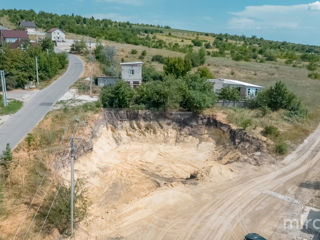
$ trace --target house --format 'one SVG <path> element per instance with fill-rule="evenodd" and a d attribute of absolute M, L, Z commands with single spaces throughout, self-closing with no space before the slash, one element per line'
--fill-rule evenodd
<path fill-rule="evenodd" d="M 141 62 L 129 62 L 125 63 L 121 63 L 121 76 L 122 80 L 128 82 L 132 88 L 136 88 L 138 86 L 142 84 L 142 67 L 143 63 Z"/>
<path fill-rule="evenodd" d="M 20 27 L 26 30 L 28 34 L 31 34 L 35 32 L 36 30 L 36 24 L 34 22 L 28 21 L 21 21 L 20 23 Z"/>
<path fill-rule="evenodd" d="M 4 43 L 13 43 L 17 41 L 23 40 L 27 40 L 28 39 L 28 35 L 26 31 L 16 30 L 2 30 L 1 33 L 1 42 Z"/>
<path fill-rule="evenodd" d="M 47 32 L 46 37 L 50 38 L 52 41 L 57 42 L 65 42 L 65 33 L 59 29 L 57 28 L 53 28 L 48 31 Z"/>
<path fill-rule="evenodd" d="M 214 84 L 214 91 L 215 93 L 219 93 L 221 90 L 222 89 L 226 87 L 235 88 L 239 90 L 240 94 L 241 97 L 246 98 L 253 98 L 257 96 L 260 91 L 262 91 L 263 87 L 261 86 L 248 83 L 236 80 L 224 79 L 209 79 L 209 82 L 213 82 Z"/>

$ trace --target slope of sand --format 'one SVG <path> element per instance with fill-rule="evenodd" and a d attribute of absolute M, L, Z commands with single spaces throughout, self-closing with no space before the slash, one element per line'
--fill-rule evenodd
<path fill-rule="evenodd" d="M 84 181 L 87 189 L 90 206 L 87 217 L 78 227 L 76 235 L 78 239 L 105 239 L 109 237 L 130 237 L 130 229 L 128 225 L 133 224 L 138 220 L 153 217 L 165 220 L 166 211 L 173 212 L 176 204 L 180 205 L 187 201 L 191 203 L 195 201 L 193 188 L 202 183 L 215 181 L 220 182 L 231 177 L 235 174 L 231 168 L 215 163 L 222 149 L 217 147 L 214 139 L 203 133 L 201 139 L 188 135 L 177 128 L 168 125 L 160 126 L 154 123 L 143 123 L 127 122 L 117 129 L 110 126 L 104 128 L 94 143 L 93 151 L 77 160 L 75 164 L 75 177 Z M 67 181 L 69 177 L 69 169 L 66 169 L 61 173 Z M 128 230 L 123 232 L 123 227 Z"/>

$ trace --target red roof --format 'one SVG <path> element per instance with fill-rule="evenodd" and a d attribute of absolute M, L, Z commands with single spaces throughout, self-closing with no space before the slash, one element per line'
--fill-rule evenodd
<path fill-rule="evenodd" d="M 28 35 L 26 31 L 16 30 L 5 30 L 1 31 L 1 34 L 3 38 L 15 38 L 24 39 L 28 39 Z"/>
<path fill-rule="evenodd" d="M 62 31 L 61 30 L 57 28 L 53 28 L 47 31 L 49 33 L 55 32 L 54 31 L 58 30 Z"/>

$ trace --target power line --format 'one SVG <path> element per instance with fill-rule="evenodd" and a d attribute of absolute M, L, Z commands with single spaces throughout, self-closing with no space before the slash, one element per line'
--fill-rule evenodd
<path fill-rule="evenodd" d="M 34 201 L 36 196 L 38 193 L 44 182 L 44 180 L 46 176 L 46 173 L 42 178 L 42 179 L 39 185 L 38 186 L 36 191 L 33 197 L 31 202 L 30 203 L 24 218 L 23 219 L 20 223 L 13 238 L 13 240 L 14 240 L 19 232 L 22 225 L 26 219 L 29 212 Z"/>
<path fill-rule="evenodd" d="M 51 210 L 58 195 L 61 188 L 61 185 L 59 185 L 59 187 L 55 195 L 53 200 L 52 201 L 49 209 L 46 216 L 45 220 L 44 220 L 40 230 L 37 236 L 37 239 L 40 239 L 40 235 L 48 218 L 50 214 Z"/>

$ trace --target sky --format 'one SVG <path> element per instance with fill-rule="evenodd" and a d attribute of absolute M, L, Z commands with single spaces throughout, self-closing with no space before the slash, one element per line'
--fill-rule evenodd
<path fill-rule="evenodd" d="M 266 39 L 316 45 L 320 45 L 320 1 L 310 0 L 242 0 L 169 0 L 56 0 L 52 1 L 40 0 L 0 0 L 0 8 L 33 9 L 36 11 L 44 11 L 61 14 L 73 14 L 89 17 L 102 18 L 106 18 L 118 21 L 129 21 L 135 23 L 142 23 L 160 25 L 167 25 L 174 28 L 214 33 L 225 33 L 250 36 L 255 35 Z"/>

